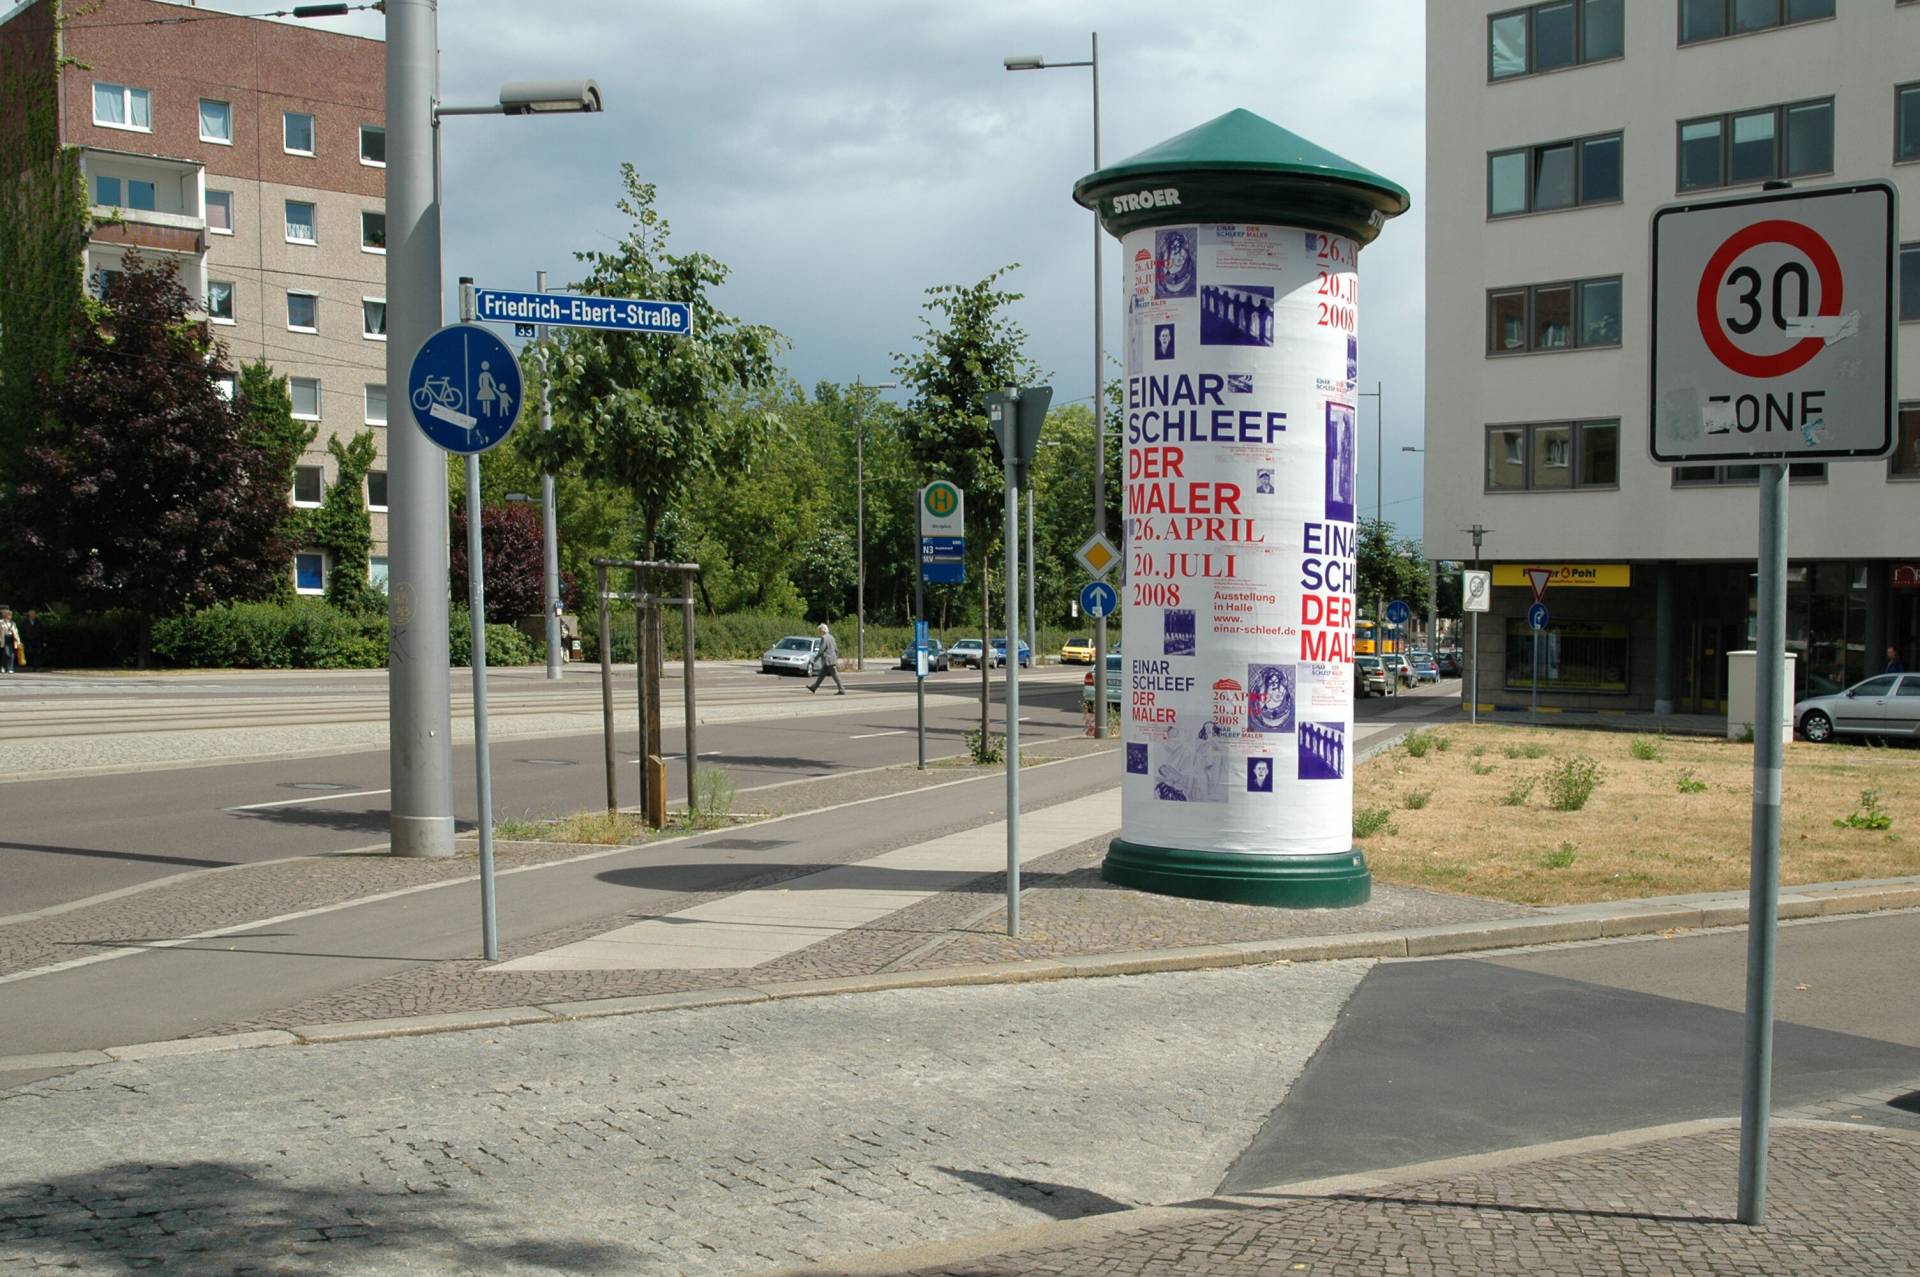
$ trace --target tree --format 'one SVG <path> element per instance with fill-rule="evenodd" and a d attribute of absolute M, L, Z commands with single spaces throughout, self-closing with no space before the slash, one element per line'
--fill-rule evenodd
<path fill-rule="evenodd" d="M 702 475 L 722 473 L 760 446 L 774 426 L 768 413 L 719 414 L 715 406 L 729 397 L 771 390 L 777 381 L 774 354 L 785 342 L 772 328 L 745 323 L 717 309 L 707 295 L 730 274 L 722 262 L 699 252 L 678 257 L 668 251 L 669 226 L 655 206 L 655 187 L 640 181 L 632 164 L 621 165 L 626 195 L 616 205 L 633 219 L 633 228 L 613 251 L 576 254 L 591 270 L 577 289 L 592 295 L 655 298 L 686 303 L 691 311 L 690 333 L 677 336 L 566 330 L 555 344 L 554 396 L 563 408 L 552 431 L 527 432 L 526 452 L 556 473 L 577 462 L 586 473 L 630 492 L 640 513 L 642 545 L 652 558 L 661 520 Z"/>
<path fill-rule="evenodd" d="M 125 276 L 97 322 L 81 335 L 66 375 L 51 392 L 48 415 L 17 460 L 15 489 L 3 515 L 10 577 L 31 594 L 88 609 L 127 608 L 142 617 L 141 655 L 152 619 L 217 601 L 269 597 L 288 569 L 288 492 L 282 451 L 262 444 L 215 386 L 223 353 L 188 315 L 189 303 L 170 261 L 149 265 L 137 251 L 128 253 Z"/>
<path fill-rule="evenodd" d="M 277 374 L 261 359 L 243 366 L 237 375 L 233 405 L 244 438 L 272 454 L 283 492 L 291 492 L 297 463 L 318 433 L 318 425 L 294 419 L 287 378 Z M 291 575 L 281 573 L 272 593 L 285 602 L 295 597 Z M 298 541 L 301 530 L 294 511 L 288 506 L 286 531 L 290 540 Z"/>
<path fill-rule="evenodd" d="M 1370 615 L 1376 605 L 1398 599 L 1406 601 L 1413 613 L 1424 613 L 1429 595 L 1429 572 L 1422 545 L 1417 539 L 1392 536 L 1392 526 L 1379 519 L 1361 518 L 1357 523 L 1358 540 L 1357 551 L 1359 586 L 1356 598 L 1356 607 Z"/>
<path fill-rule="evenodd" d="M 301 511 L 291 525 L 291 532 L 298 545 L 318 547 L 329 554 L 332 566 L 325 587 L 326 601 L 343 610 L 358 613 L 385 609 L 385 595 L 371 584 L 369 567 L 372 542 L 371 523 L 364 496 L 365 478 L 378 454 L 373 431 L 361 431 L 344 443 L 338 436 L 328 439 L 327 448 L 336 461 L 336 475 L 318 509 Z"/>
<path fill-rule="evenodd" d="M 481 517 L 486 621 L 511 624 L 523 618 L 545 615 L 544 566 L 541 518 L 538 507 L 524 503 L 483 507 Z M 451 550 L 449 572 L 453 603 L 463 606 L 468 602 L 467 510 L 461 508 L 450 516 Z M 562 574 L 562 599 L 574 597 L 573 582 Z"/>

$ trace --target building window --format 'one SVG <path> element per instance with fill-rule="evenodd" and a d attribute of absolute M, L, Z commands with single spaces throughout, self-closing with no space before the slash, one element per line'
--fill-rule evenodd
<path fill-rule="evenodd" d="M 1613 277 L 1489 291 L 1488 296 L 1488 355 L 1621 345 L 1621 278 Z"/>
<path fill-rule="evenodd" d="M 207 307 L 209 318 L 216 323 L 231 324 L 235 323 L 234 308 L 234 284 L 230 281 L 218 281 L 210 280 L 208 284 Z"/>
<path fill-rule="evenodd" d="M 385 384 L 367 383 L 364 388 L 363 420 L 366 425 L 386 425 L 388 420 L 387 389 Z"/>
<path fill-rule="evenodd" d="M 1561 621 L 1552 624 L 1536 638 L 1525 617 L 1507 618 L 1504 679 L 1506 688 L 1524 690 L 1537 686 L 1550 691 L 1624 693 L 1628 691 L 1629 626 L 1625 621 Z"/>
<path fill-rule="evenodd" d="M 1623 56 L 1623 0 L 1557 0 L 1489 17 L 1488 79 L 1503 80 Z"/>
<path fill-rule="evenodd" d="M 151 181 L 102 175 L 96 175 L 94 182 L 94 201 L 96 205 L 143 211 L 155 211 L 156 185 Z"/>
<path fill-rule="evenodd" d="M 1619 422 L 1614 420 L 1491 426 L 1487 429 L 1485 489 L 1489 492 L 1551 491 L 1581 488 L 1617 488 L 1619 457 Z"/>
<path fill-rule="evenodd" d="M 386 234 L 385 213 L 380 211 L 364 210 L 360 214 L 362 231 L 362 250 L 381 253 L 386 252 Z"/>
<path fill-rule="evenodd" d="M 291 377 L 288 382 L 292 406 L 291 415 L 297 419 L 318 420 L 320 415 L 320 381 L 314 378 Z"/>
<path fill-rule="evenodd" d="M 1678 189 L 1682 192 L 1828 173 L 1833 170 L 1833 101 L 1827 99 L 1770 107 L 1681 122 L 1678 127 Z"/>
<path fill-rule="evenodd" d="M 360 163 L 371 166 L 386 167 L 385 132 L 383 126 L 363 125 L 359 129 L 360 153 Z"/>
<path fill-rule="evenodd" d="M 1488 215 L 1496 217 L 1561 209 L 1594 203 L 1617 202 L 1622 198 L 1622 134 L 1615 133 L 1490 154 L 1488 176 Z"/>
<path fill-rule="evenodd" d="M 285 204 L 285 237 L 289 243 L 317 244 L 317 230 L 316 207 L 312 202 L 288 200 Z"/>
<path fill-rule="evenodd" d="M 296 593 L 303 595 L 319 595 L 325 593 L 326 572 L 327 566 L 325 552 L 297 552 L 294 565 Z"/>
<path fill-rule="evenodd" d="M 1897 429 L 1894 449 L 1889 459 L 1889 477 L 1904 479 L 1920 479 L 1920 403 L 1902 404 L 1897 417 Z"/>
<path fill-rule="evenodd" d="M 385 299 L 363 298 L 363 337 L 374 340 L 386 341 L 386 303 Z"/>
<path fill-rule="evenodd" d="M 290 290 L 287 295 L 288 328 L 296 331 L 317 332 L 317 295 L 309 292 L 296 292 Z"/>
<path fill-rule="evenodd" d="M 93 119 L 95 124 L 105 127 L 146 132 L 152 132 L 150 90 L 143 88 L 96 82 L 93 86 Z"/>
<path fill-rule="evenodd" d="M 207 190 L 206 195 L 206 219 L 208 231 L 214 234 L 233 235 L 233 192 L 221 190 Z"/>
<path fill-rule="evenodd" d="M 1833 17 L 1835 13 L 1835 0 L 1680 0 L 1680 43 L 1685 44 Z"/>
<path fill-rule="evenodd" d="M 216 392 L 225 401 L 232 402 L 234 398 L 236 389 L 236 379 L 230 375 L 221 375 L 214 378 L 214 385 Z"/>
<path fill-rule="evenodd" d="M 323 478 L 321 466 L 302 465 L 294 467 L 293 504 L 299 507 L 318 507 L 323 502 Z"/>
<path fill-rule="evenodd" d="M 1695 465 L 1674 467 L 1672 471 L 1672 487 L 1723 486 L 1747 486 L 1758 484 L 1760 472 L 1759 464 Z M 1825 463 L 1813 462 L 1796 462 L 1789 465 L 1789 482 L 1824 482 L 1827 478 L 1827 467 Z"/>
<path fill-rule="evenodd" d="M 1910 84 L 1896 88 L 1896 162 L 1920 161 L 1920 84 Z"/>
<path fill-rule="evenodd" d="M 367 477 L 367 497 L 370 510 L 383 511 L 388 509 L 388 472 L 384 470 L 369 470 Z"/>
<path fill-rule="evenodd" d="M 94 272 L 93 279 L 94 288 L 98 298 L 104 301 L 109 300 L 116 294 L 124 280 L 124 271 L 108 268 L 102 268 Z"/>
<path fill-rule="evenodd" d="M 388 555 L 369 556 L 369 584 L 384 595 L 388 593 L 390 571 Z"/>
<path fill-rule="evenodd" d="M 283 148 L 287 153 L 310 156 L 315 154 L 315 121 L 313 115 L 305 113 L 285 112 L 283 116 Z"/>
<path fill-rule="evenodd" d="M 229 102 L 204 99 L 199 100 L 198 108 L 199 122 L 199 134 L 202 141 L 226 145 L 232 145 L 232 108 Z"/>
<path fill-rule="evenodd" d="M 1920 320 L 1920 242 L 1903 244 L 1900 249 L 1899 268 L 1899 318 L 1902 322 Z"/>

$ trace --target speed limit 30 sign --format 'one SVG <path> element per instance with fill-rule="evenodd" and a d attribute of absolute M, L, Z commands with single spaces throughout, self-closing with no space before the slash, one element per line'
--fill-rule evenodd
<path fill-rule="evenodd" d="M 1892 447 L 1894 403 L 1895 191 L 1887 182 L 1868 182 L 1662 207 L 1652 217 L 1652 258 L 1650 451 L 1653 461 L 1666 464 L 1736 460 L 1782 460 L 1884 456 Z"/>

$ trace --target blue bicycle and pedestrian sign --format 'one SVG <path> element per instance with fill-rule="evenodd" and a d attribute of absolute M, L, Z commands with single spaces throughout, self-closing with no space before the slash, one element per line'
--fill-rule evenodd
<path fill-rule="evenodd" d="M 1387 604 L 1385 613 L 1388 623 L 1395 626 L 1404 626 L 1411 617 L 1411 609 L 1404 600 L 1396 599 Z"/>
<path fill-rule="evenodd" d="M 508 435 L 518 417 L 524 398 L 524 382 L 512 350 L 491 331 L 473 324 L 454 324 L 436 331 L 422 345 L 409 367 L 407 396 L 416 423 L 432 442 L 448 452 L 477 455 L 497 445 Z"/>

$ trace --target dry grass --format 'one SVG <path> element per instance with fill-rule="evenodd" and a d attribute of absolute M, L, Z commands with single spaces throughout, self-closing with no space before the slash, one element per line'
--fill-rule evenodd
<path fill-rule="evenodd" d="M 1631 735 L 1612 732 L 1454 724 L 1424 733 L 1447 742 L 1416 757 L 1399 746 L 1358 768 L 1354 808 L 1399 808 L 1389 828 L 1361 841 L 1374 876 L 1384 881 L 1532 904 L 1572 903 L 1744 888 L 1748 884 L 1752 745 L 1706 738 L 1676 737 L 1659 740 L 1657 761 L 1635 758 Z M 1782 882 L 1791 884 L 1920 874 L 1920 749 L 1789 743 L 1783 781 Z M 1582 811 L 1556 811 L 1549 806 L 1547 775 L 1556 764 L 1582 754 L 1599 762 L 1600 782 Z M 1836 827 L 1870 788 L 1893 821 L 1887 832 Z M 1413 789 L 1430 789 L 1432 798 L 1419 812 L 1403 810 L 1402 795 Z M 1535 782 L 1523 805 L 1507 807 L 1501 801 L 1531 777 Z M 1687 770 L 1706 790 L 1683 794 L 1678 781 Z"/>
<path fill-rule="evenodd" d="M 636 844 L 647 841 L 652 834 L 640 817 L 632 812 L 596 810 L 579 813 L 556 820 L 526 820 L 504 819 L 495 821 L 494 832 L 497 839 L 515 841 L 536 841 L 565 844 L 612 845 Z"/>

